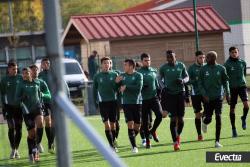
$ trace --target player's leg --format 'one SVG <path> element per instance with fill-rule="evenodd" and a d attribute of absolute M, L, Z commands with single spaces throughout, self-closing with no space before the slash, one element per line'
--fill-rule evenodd
<path fill-rule="evenodd" d="M 151 107 L 154 113 L 156 118 L 155 118 L 152 128 L 150 129 L 150 133 L 152 134 L 154 141 L 159 142 L 159 139 L 157 134 L 156 131 L 160 124 L 162 120 L 162 108 L 160 102 L 158 98 L 155 98 L 151 100 L 151 106 L 153 107 Z"/>
<path fill-rule="evenodd" d="M 193 95 L 195 96 L 191 96 L 192 103 L 195 115 L 195 125 L 198 136 L 198 141 L 204 140 L 203 139 L 203 137 L 201 131 L 201 116 L 202 116 L 201 112 L 202 108 L 202 96 L 200 95 Z"/>
<path fill-rule="evenodd" d="M 180 146 L 180 141 L 181 135 L 184 125 L 184 120 L 183 118 L 185 114 L 185 95 L 183 91 L 182 93 L 181 93 L 177 95 L 176 96 L 177 100 L 177 104 L 175 104 L 177 107 L 177 111 L 176 109 L 177 113 L 176 115 L 177 117 L 177 128 L 176 126 L 177 132 L 177 141 L 179 144 Z"/>
<path fill-rule="evenodd" d="M 142 105 L 142 115 L 141 113 L 142 119 L 142 126 L 141 130 L 143 130 L 145 134 L 145 140 L 143 137 L 142 142 L 143 146 L 146 146 L 146 148 L 150 148 L 149 130 L 149 119 L 148 114 L 150 111 L 150 107 L 149 102 L 151 101 L 147 100 L 143 100 Z"/>
<path fill-rule="evenodd" d="M 243 130 L 246 130 L 247 125 L 246 124 L 246 120 L 249 109 L 248 99 L 248 95 L 247 88 L 245 87 L 241 87 L 239 91 L 239 95 L 243 103 L 243 114 L 241 118 L 242 122 L 242 126 Z"/>
<path fill-rule="evenodd" d="M 215 147 L 222 147 L 221 143 L 220 145 L 220 141 L 221 125 L 221 120 L 222 104 L 222 99 L 216 99 L 214 102 L 215 105 L 214 106 L 215 111 L 216 127 L 216 136 Z"/>
<path fill-rule="evenodd" d="M 22 127 L 23 119 L 22 112 L 20 108 L 16 108 L 14 117 L 15 129 L 15 144 L 14 142 L 15 148 L 15 158 L 19 159 L 20 157 L 19 151 L 18 150 L 22 136 Z"/>
<path fill-rule="evenodd" d="M 231 95 L 230 108 L 230 115 L 229 113 L 230 119 L 232 130 L 232 137 L 236 137 L 238 136 L 237 133 L 235 123 L 235 105 L 236 107 L 239 91 L 239 89 L 237 88 L 231 88 L 230 91 Z"/>
<path fill-rule="evenodd" d="M 108 114 L 109 110 L 110 110 L 108 105 L 107 102 L 100 102 L 99 104 L 100 112 L 102 119 L 102 120 L 104 124 L 105 134 L 110 146 L 112 147 L 114 146 L 113 141 L 113 139 L 110 125 L 109 118 L 109 112 Z"/>
<path fill-rule="evenodd" d="M 36 129 L 36 140 L 39 152 L 42 153 L 44 152 L 44 149 L 41 143 L 43 134 L 44 120 L 43 114 L 41 110 L 37 111 L 35 119 Z"/>
<path fill-rule="evenodd" d="M 116 107 L 116 113 L 117 111 L 116 116 L 117 114 L 116 121 L 116 128 L 115 139 L 118 139 L 120 129 L 120 125 L 119 120 L 120 122 L 120 115 L 121 105 L 118 101 Z"/>
<path fill-rule="evenodd" d="M 141 112 L 142 108 L 141 104 L 136 104 L 132 105 L 133 110 L 130 111 L 133 111 L 133 120 L 134 124 L 133 127 L 134 125 L 135 139 L 136 137 L 139 132 L 141 127 Z M 137 153 L 138 151 L 136 144 L 136 139 L 135 142 L 135 146 L 133 150 L 132 149 L 133 153 Z"/>
<path fill-rule="evenodd" d="M 203 133 L 206 133 L 207 131 L 207 125 L 211 123 L 212 119 L 213 111 L 213 104 L 210 100 L 209 102 L 204 102 L 204 111 L 202 115 L 202 129 Z"/>
<path fill-rule="evenodd" d="M 118 153 L 117 144 L 115 144 L 116 131 L 116 127 L 117 113 L 117 104 L 114 100 L 113 102 L 109 102 L 109 106 L 110 106 L 109 108 L 110 110 L 108 114 L 109 114 L 108 118 L 109 120 L 110 126 L 112 137 L 113 147 L 116 153 L 117 151 Z"/>

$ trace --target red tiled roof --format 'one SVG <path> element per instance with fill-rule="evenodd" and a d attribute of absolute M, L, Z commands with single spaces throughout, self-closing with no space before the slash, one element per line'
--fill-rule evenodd
<path fill-rule="evenodd" d="M 164 35 L 178 33 L 190 33 L 194 32 L 193 8 L 183 8 L 181 9 L 177 9 L 158 11 L 141 12 L 131 13 L 119 13 L 95 15 L 72 16 L 68 25 L 64 33 L 64 37 L 66 36 L 67 32 L 70 28 L 73 25 L 86 40 L 102 40 L 137 37 L 145 36 L 160 35 Z M 230 30 L 229 26 L 225 22 L 215 10 L 210 6 L 197 7 L 198 30 L 201 32 L 207 32 L 226 31 Z"/>
<path fill-rule="evenodd" d="M 174 0 L 151 0 L 149 1 L 148 1 L 144 3 L 134 6 L 130 8 L 128 8 L 122 12 L 133 12 L 146 11 L 150 9 L 154 8 L 163 4 L 165 4 Z"/>

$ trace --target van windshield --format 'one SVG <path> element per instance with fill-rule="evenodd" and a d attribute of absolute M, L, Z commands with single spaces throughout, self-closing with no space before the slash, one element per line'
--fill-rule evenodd
<path fill-rule="evenodd" d="M 65 63 L 65 71 L 66 75 L 75 74 L 82 74 L 82 72 L 78 64 L 76 63 L 72 63 L 74 62 L 70 63 Z"/>

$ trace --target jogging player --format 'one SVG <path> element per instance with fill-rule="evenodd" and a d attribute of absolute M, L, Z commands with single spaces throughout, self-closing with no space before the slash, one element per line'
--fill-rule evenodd
<path fill-rule="evenodd" d="M 117 152 L 118 152 L 118 150 L 116 146 L 115 148 L 114 141 L 116 134 L 116 127 L 117 105 L 117 91 L 118 87 L 115 81 L 115 80 L 118 75 L 117 73 L 110 70 L 110 58 L 108 57 L 103 57 L 101 60 L 101 69 L 102 71 L 95 75 L 94 78 L 93 82 L 94 86 L 93 85 L 94 98 L 99 104 L 100 112 L 105 128 L 105 133 L 108 141 L 111 147 Z"/>
<path fill-rule="evenodd" d="M 41 79 L 38 78 L 38 67 L 34 64 L 30 66 L 31 72 L 31 76 L 34 81 L 39 82 L 40 90 L 43 95 L 49 95 L 50 97 L 50 92 L 46 83 L 46 82 Z M 44 117 L 43 115 L 39 117 L 40 119 L 39 121 L 38 119 L 36 123 L 37 127 L 37 143 L 38 149 L 40 153 L 44 152 L 44 151 L 43 147 L 41 143 L 43 134 L 44 122 Z M 43 111 L 44 111 L 45 106 L 44 104 L 50 102 L 50 98 L 46 97 L 48 96 L 43 96 L 45 97 L 41 99 L 43 104 Z M 42 113 L 45 114 L 44 112 Z"/>
<path fill-rule="evenodd" d="M 201 114 L 202 109 L 203 99 L 200 91 L 198 87 L 199 73 L 202 66 L 204 65 L 205 61 L 205 56 L 202 51 L 197 51 L 195 54 L 196 58 L 196 62 L 189 67 L 188 72 L 190 78 L 189 83 L 191 86 L 191 95 L 192 105 L 194 110 L 195 116 L 195 125 L 198 136 L 198 141 L 202 141 L 203 139 L 203 137 L 201 131 L 201 120 L 202 112 Z"/>
<path fill-rule="evenodd" d="M 18 150 L 22 135 L 22 125 L 23 119 L 19 101 L 15 101 L 16 87 L 22 80 L 22 79 L 21 75 L 17 74 L 17 70 L 18 68 L 16 63 L 14 62 L 9 62 L 8 64 L 7 75 L 2 78 L 1 80 L 1 84 L 0 89 L 1 87 L 1 98 L 3 114 L 4 118 L 7 120 L 8 126 L 8 137 L 10 144 L 11 148 L 10 159 L 18 158 L 19 160 L 20 156 Z"/>
<path fill-rule="evenodd" d="M 170 129 L 174 146 L 174 150 L 177 151 L 180 149 L 180 136 L 184 126 L 184 119 L 183 119 L 185 112 L 185 88 L 184 84 L 185 84 L 189 81 L 189 77 L 184 64 L 176 60 L 175 53 L 171 50 L 167 50 L 166 53 L 167 59 L 167 63 L 166 63 L 160 67 L 160 76 L 164 81 L 165 88 L 164 89 L 162 95 L 161 101 L 163 110 L 169 112 L 170 120 Z"/>
<path fill-rule="evenodd" d="M 54 145 L 55 131 L 53 115 L 51 107 L 51 100 L 45 99 L 43 99 L 44 107 L 44 114 L 45 126 L 45 130 L 48 142 L 48 149 L 50 153 L 54 153 L 55 151 Z M 45 81 L 49 88 L 49 86 L 49 80 L 50 66 L 50 62 L 48 58 L 43 58 L 41 62 L 41 72 L 40 72 L 38 77 L 44 81 Z M 49 89 L 52 94 L 52 92 L 50 88 Z M 40 151 L 42 151 L 41 149 Z"/>
<path fill-rule="evenodd" d="M 221 126 L 221 116 L 222 108 L 223 96 L 224 92 L 226 93 L 226 97 L 228 104 L 230 101 L 230 96 L 228 78 L 225 67 L 224 67 L 216 62 L 217 57 L 217 53 L 215 51 L 211 51 L 207 53 L 206 58 L 207 64 L 203 66 L 200 70 L 199 78 L 198 83 L 199 88 L 203 97 L 204 103 L 204 108 L 202 124 L 202 129 L 205 134 L 207 131 L 207 125 L 212 122 L 212 117 L 214 110 L 215 112 L 216 126 L 216 132 L 215 147 L 218 148 L 223 146 L 219 143 L 220 138 Z"/>
<path fill-rule="evenodd" d="M 138 70 L 143 76 L 142 98 L 142 128 L 145 134 L 146 140 L 146 148 L 150 148 L 151 147 L 149 135 L 151 133 L 153 137 L 156 142 L 159 142 L 158 135 L 157 137 L 156 131 L 162 120 L 162 113 L 161 115 L 162 110 L 158 95 L 160 91 L 160 90 L 157 77 L 157 70 L 151 67 L 150 68 L 151 63 L 151 59 L 149 54 L 145 53 L 142 53 L 141 56 L 142 67 Z M 154 112 L 156 117 L 154 121 L 153 127 L 149 130 L 149 121 L 150 123 L 149 117 L 151 110 Z"/>
<path fill-rule="evenodd" d="M 246 77 L 245 79 L 246 73 L 246 62 L 243 60 L 239 58 L 239 49 L 235 47 L 230 47 L 229 50 L 230 57 L 228 59 L 225 63 L 224 65 L 227 71 L 228 77 L 229 75 L 229 84 L 231 96 L 230 109 L 230 118 L 232 129 L 232 137 L 237 137 L 237 132 L 235 124 L 235 107 L 237 103 L 238 96 L 240 96 L 241 100 L 243 103 L 243 116 L 241 117 L 243 130 L 246 130 L 246 119 L 248 112 L 249 108 L 248 101 L 248 96 L 246 84 Z"/>
<path fill-rule="evenodd" d="M 139 132 L 140 128 L 141 116 L 141 105 L 142 101 L 141 96 L 141 92 L 143 83 L 143 79 L 142 74 L 139 73 L 135 71 L 135 64 L 134 60 L 130 59 L 126 59 L 124 62 L 124 73 L 120 75 L 116 78 L 116 82 L 120 84 L 120 91 L 122 95 L 121 100 L 122 105 L 124 112 L 128 128 L 128 134 L 129 138 L 132 148 L 132 153 L 138 153 L 138 149 L 136 143 L 136 137 Z"/>

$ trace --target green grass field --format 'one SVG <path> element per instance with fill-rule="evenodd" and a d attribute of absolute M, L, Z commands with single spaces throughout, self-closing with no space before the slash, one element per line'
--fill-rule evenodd
<path fill-rule="evenodd" d="M 192 110 L 189 106 L 186 111 L 184 129 L 181 138 L 181 151 L 175 153 L 173 149 L 169 127 L 169 119 L 164 119 L 158 130 L 158 134 L 160 138 L 160 143 L 156 143 L 152 140 L 152 148 L 149 150 L 142 147 L 140 136 L 137 136 L 137 143 L 139 147 L 139 154 L 134 154 L 131 153 L 129 141 L 127 135 L 127 130 L 123 115 L 121 113 L 121 130 L 119 138 L 119 155 L 129 167 L 160 167 L 164 166 L 171 167 L 188 167 L 193 166 L 197 167 L 212 166 L 249 166 L 249 164 L 228 164 L 224 163 L 220 164 L 210 164 L 206 163 L 205 155 L 207 151 L 250 151 L 250 127 L 246 131 L 242 131 L 240 117 L 242 113 L 242 105 L 237 106 L 236 122 L 239 138 L 231 138 L 231 129 L 228 114 L 228 106 L 225 104 L 224 109 L 222 123 L 221 143 L 225 147 L 218 149 L 214 149 L 215 127 L 215 123 L 214 119 L 208 127 L 208 133 L 204 135 L 205 140 L 202 142 L 197 142 L 197 136 L 194 124 L 194 115 Z M 79 130 L 75 126 L 69 119 L 69 128 L 70 146 L 72 150 L 73 162 L 73 167 L 80 167 L 84 166 L 89 167 L 109 166 L 108 164 Z M 10 151 L 9 145 L 7 139 L 7 130 L 6 125 L 0 125 L 0 132 L 1 136 L 0 141 L 0 166 L 12 166 L 16 167 L 33 166 L 56 166 L 56 156 L 46 152 L 41 155 L 41 162 L 34 165 L 30 165 L 27 158 L 26 131 L 24 127 L 23 133 L 23 137 L 20 148 L 19 150 L 22 156 L 20 160 L 8 160 L 8 158 Z M 103 138 L 105 143 L 107 144 L 101 121 L 100 116 L 92 116 L 87 118 L 92 125 L 93 125 Z M 44 132 L 43 144 L 46 149 L 47 143 L 45 133 Z M 250 121 L 248 117 L 248 126 Z"/>

